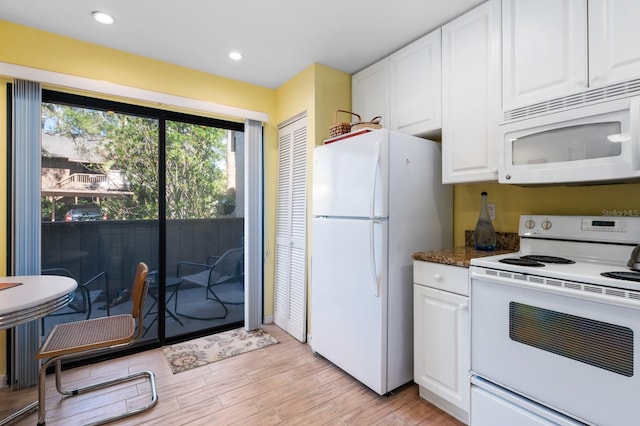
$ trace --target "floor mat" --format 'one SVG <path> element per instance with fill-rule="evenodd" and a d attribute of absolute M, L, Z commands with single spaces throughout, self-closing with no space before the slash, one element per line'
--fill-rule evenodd
<path fill-rule="evenodd" d="M 261 329 L 250 331 L 241 328 L 196 339 L 162 348 L 164 354 L 174 374 L 185 371 L 244 353 L 279 343 L 276 339 Z"/>

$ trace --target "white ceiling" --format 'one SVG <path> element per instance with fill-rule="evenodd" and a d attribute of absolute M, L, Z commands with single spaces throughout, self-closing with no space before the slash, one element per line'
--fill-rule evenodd
<path fill-rule="evenodd" d="M 315 62 L 352 74 L 465 12 L 485 0 L 186 0 L 0 0 L 0 19 L 209 73 L 275 89 L 310 65 Z M 117 21 L 111 26 L 100 25 L 91 19 L 91 12 L 97 10 L 111 13 Z M 240 50 L 245 58 L 239 62 L 230 61 L 227 55 L 230 50 Z"/>

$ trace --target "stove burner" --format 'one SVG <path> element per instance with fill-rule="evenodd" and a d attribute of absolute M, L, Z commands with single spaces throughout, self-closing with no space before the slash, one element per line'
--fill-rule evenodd
<path fill-rule="evenodd" d="M 531 259 L 528 259 L 523 257 L 521 258 L 509 258 L 501 259 L 498 261 L 507 264 L 522 266 L 538 267 L 542 267 L 545 266 L 544 264 Z"/>
<path fill-rule="evenodd" d="M 528 259 L 544 263 L 563 264 L 571 264 L 575 263 L 574 261 L 567 259 L 559 257 L 542 255 L 526 255 L 521 257 L 524 259 Z"/>
<path fill-rule="evenodd" d="M 613 272 L 606 272 L 600 274 L 606 277 L 617 279 L 640 282 L 640 273 L 631 271 L 615 271 Z"/>

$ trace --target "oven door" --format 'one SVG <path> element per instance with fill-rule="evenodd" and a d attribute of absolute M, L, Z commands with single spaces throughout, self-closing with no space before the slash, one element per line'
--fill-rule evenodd
<path fill-rule="evenodd" d="M 640 382 L 636 374 L 639 367 L 635 354 L 639 348 L 635 333 L 640 331 L 640 303 L 624 299 L 614 302 L 615 296 L 593 295 L 581 291 L 535 283 L 536 277 L 494 271 L 479 267 L 471 267 L 471 368 L 474 373 L 488 380 L 576 419 L 598 425 L 638 425 L 637 405 Z"/>

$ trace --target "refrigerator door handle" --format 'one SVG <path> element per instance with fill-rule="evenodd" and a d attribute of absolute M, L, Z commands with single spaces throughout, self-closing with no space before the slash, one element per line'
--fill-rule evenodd
<path fill-rule="evenodd" d="M 378 184 L 380 183 L 378 177 L 378 173 L 380 169 L 381 165 L 380 158 L 380 142 L 376 141 L 374 145 L 375 146 L 374 159 L 373 172 L 373 176 L 372 180 L 373 184 L 370 196 L 370 217 L 376 217 L 375 207 L 376 197 Z"/>
<path fill-rule="evenodd" d="M 380 226 L 382 222 L 372 220 L 370 226 L 370 251 L 372 271 L 373 293 L 374 297 L 379 297 L 380 291 L 380 276 L 377 271 L 377 263 L 376 248 L 377 248 L 375 235 L 375 231 L 374 229 L 376 225 Z"/>

